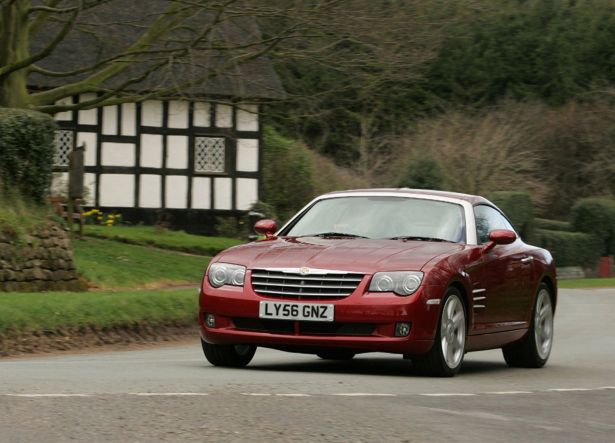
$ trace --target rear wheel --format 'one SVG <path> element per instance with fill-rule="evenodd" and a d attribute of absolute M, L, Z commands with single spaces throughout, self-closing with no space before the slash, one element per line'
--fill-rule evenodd
<path fill-rule="evenodd" d="M 462 364 L 465 352 L 466 332 L 466 313 L 461 294 L 456 288 L 449 288 L 444 299 L 433 347 L 426 355 L 413 359 L 413 364 L 419 372 L 429 376 L 448 377 L 454 376 L 459 370 Z"/>
<path fill-rule="evenodd" d="M 203 352 L 207 360 L 214 366 L 233 367 L 243 367 L 250 363 L 256 351 L 256 346 L 250 345 L 217 345 L 208 343 L 203 340 L 201 340 Z"/>
<path fill-rule="evenodd" d="M 322 351 L 316 354 L 319 358 L 326 360 L 352 360 L 356 354 L 350 351 L 336 350 L 328 350 L 326 351 Z"/>
<path fill-rule="evenodd" d="M 540 368 L 545 365 L 550 355 L 553 339 L 553 308 L 550 291 L 547 285 L 543 283 L 539 287 L 534 307 L 531 324 L 528 332 L 524 338 L 520 341 L 502 348 L 504 358 L 507 364 L 512 367 Z"/>

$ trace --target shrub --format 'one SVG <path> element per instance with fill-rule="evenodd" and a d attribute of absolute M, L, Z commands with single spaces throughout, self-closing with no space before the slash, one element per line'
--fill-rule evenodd
<path fill-rule="evenodd" d="M 573 207 L 571 213 L 571 225 L 574 230 L 590 234 L 598 238 L 601 242 L 599 248 L 601 255 L 613 255 L 615 252 L 615 200 L 604 198 L 586 198 L 578 201 Z"/>
<path fill-rule="evenodd" d="M 530 195 L 524 192 L 508 191 L 493 192 L 489 197 L 491 201 L 499 207 L 507 216 L 515 228 L 525 240 L 533 237 L 533 227 L 534 218 L 532 201 Z"/>
<path fill-rule="evenodd" d="M 265 137 L 262 174 L 263 186 L 263 200 L 274 206 L 278 215 L 283 219 L 288 217 L 313 197 L 314 189 L 312 178 L 313 171 L 309 158 L 303 150 L 297 148 L 297 143 L 280 135 L 273 128 L 265 128 L 264 133 Z"/>
<path fill-rule="evenodd" d="M 600 252 L 601 240 L 590 234 L 575 232 L 556 231 L 543 229 L 535 229 L 534 238 L 535 242 L 540 246 L 550 251 L 554 258 L 558 267 L 565 266 L 580 266 L 592 268 L 596 266 L 601 256 Z"/>
<path fill-rule="evenodd" d="M 537 228 L 556 231 L 572 232 L 573 231 L 572 227 L 570 223 L 565 221 L 556 220 L 540 218 L 534 218 L 534 227 Z"/>
<path fill-rule="evenodd" d="M 45 199 L 51 179 L 54 152 L 53 143 L 55 123 L 50 116 L 33 111 L 18 109 L 0 109 L 0 175 L 4 191 L 11 187 L 26 197 L 40 204 Z"/>
<path fill-rule="evenodd" d="M 410 159 L 405 167 L 404 172 L 401 178 L 398 182 L 398 186 L 419 189 L 428 189 L 441 190 L 445 188 L 445 177 L 439 164 L 432 156 L 417 156 Z"/>

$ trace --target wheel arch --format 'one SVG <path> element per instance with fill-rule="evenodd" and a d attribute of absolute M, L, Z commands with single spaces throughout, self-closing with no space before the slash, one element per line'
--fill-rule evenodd
<path fill-rule="evenodd" d="M 553 311 L 555 312 L 557 304 L 557 289 L 555 280 L 552 276 L 548 275 L 543 275 L 539 282 L 538 287 L 544 283 L 548 287 L 550 296 L 551 297 L 551 301 L 553 305 Z"/>

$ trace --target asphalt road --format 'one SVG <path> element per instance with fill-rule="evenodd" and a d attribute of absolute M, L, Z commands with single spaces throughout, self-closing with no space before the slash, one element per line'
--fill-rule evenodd
<path fill-rule="evenodd" d="M 344 363 L 322 361 L 315 357 L 260 349 L 247 369 L 221 369 L 210 366 L 202 356 L 199 343 L 134 351 L 10 359 L 0 360 L 0 442 L 61 441 L 188 441 L 261 442 L 312 441 L 370 442 L 393 441 L 526 441 L 557 442 L 570 441 L 615 442 L 615 290 L 562 290 L 556 318 L 556 336 L 552 355 L 547 367 L 537 370 L 507 368 L 498 350 L 468 354 L 461 373 L 453 379 L 433 379 L 410 374 L 410 362 L 385 354 L 366 354 Z"/>

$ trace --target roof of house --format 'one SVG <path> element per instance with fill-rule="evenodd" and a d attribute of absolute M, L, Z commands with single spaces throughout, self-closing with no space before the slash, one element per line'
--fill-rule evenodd
<path fill-rule="evenodd" d="M 166 61 L 167 65 L 146 78 L 127 87 L 126 91 L 156 91 L 174 86 L 181 85 L 180 95 L 195 96 L 228 96 L 259 99 L 284 97 L 283 87 L 268 58 L 261 56 L 241 64 L 235 63 L 237 53 L 210 49 L 212 45 L 234 47 L 260 41 L 261 35 L 257 23 L 251 17 L 239 17 L 227 20 L 213 27 L 206 42 L 180 56 L 175 55 L 171 58 L 168 52 L 153 52 L 121 73 L 103 83 L 104 87 L 115 89 L 132 79 L 141 77 L 144 72 L 155 63 Z M 169 5 L 168 0 L 129 1 L 123 0 L 111 0 L 81 14 L 76 25 L 50 55 L 37 64 L 47 70 L 59 72 L 70 72 L 123 53 Z M 91 71 L 66 77 L 49 76 L 34 72 L 29 77 L 30 87 L 45 89 L 59 86 L 87 77 Z M 205 11 L 189 19 L 188 26 L 177 30 L 171 34 L 172 38 L 190 38 L 207 28 L 213 22 L 213 14 Z M 34 39 L 31 50 L 33 54 L 41 50 L 52 40 L 59 30 L 60 23 L 48 23 Z M 154 51 L 171 48 L 177 44 L 170 40 L 149 48 Z M 205 81 L 187 85 L 187 83 L 206 77 Z"/>

